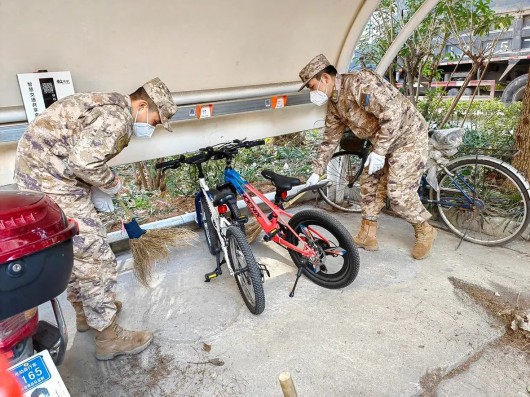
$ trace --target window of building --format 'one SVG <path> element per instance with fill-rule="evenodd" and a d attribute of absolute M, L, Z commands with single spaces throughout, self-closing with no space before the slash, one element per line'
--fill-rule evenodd
<path fill-rule="evenodd" d="M 525 15 L 523 18 L 523 27 L 530 27 L 530 15 Z"/>

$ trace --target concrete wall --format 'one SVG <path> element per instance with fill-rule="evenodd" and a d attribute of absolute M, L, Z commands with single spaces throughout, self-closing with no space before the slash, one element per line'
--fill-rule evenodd
<path fill-rule="evenodd" d="M 149 2 L 134 0 L 93 0 L 84 2 L 60 0 L 25 2 L 14 0 L 1 0 L 0 5 L 0 35 L 2 42 L 0 49 L 0 107 L 22 104 L 16 77 L 17 73 L 32 72 L 38 69 L 53 71 L 67 70 L 71 71 L 76 91 L 114 91 L 129 93 L 154 76 L 160 76 L 173 92 L 281 82 L 296 80 L 299 69 L 314 55 L 323 52 L 333 61 L 338 60 L 345 38 L 364 0 L 329 0 L 325 2 L 314 0 L 287 1 L 283 0 L 256 1 L 240 0 L 208 1 L 182 0 L 154 0 Z"/>
<path fill-rule="evenodd" d="M 243 86 L 294 81 L 298 79 L 298 72 L 313 55 L 323 53 L 343 71 L 347 68 L 356 42 L 372 12 L 378 6 L 379 0 L 330 0 L 326 2 L 311 0 L 286 1 L 280 0 L 261 1 L 233 0 L 201 2 L 188 0 L 155 0 L 148 2 L 129 0 L 74 2 L 59 0 L 26 3 L 15 0 L 0 0 L 0 107 L 23 105 L 15 74 L 45 69 L 52 71 L 71 71 L 76 92 L 97 91 L 114 91 L 129 93 L 154 76 L 159 76 L 173 92 Z M 321 124 L 325 109 L 318 109 L 313 106 L 299 106 L 279 110 L 249 113 L 174 124 L 173 135 L 158 130 L 148 144 L 134 140 L 112 164 L 132 162 L 191 151 L 205 145 L 239 137 L 265 137 L 303 130 Z M 15 143 L 0 144 L 0 186 L 12 183 Z"/>

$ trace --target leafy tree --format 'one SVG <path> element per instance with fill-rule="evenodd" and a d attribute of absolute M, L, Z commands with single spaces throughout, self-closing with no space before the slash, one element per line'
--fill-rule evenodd
<path fill-rule="evenodd" d="M 421 84 L 427 88 L 427 104 L 424 115 L 428 115 L 436 100 L 443 92 L 439 90 L 431 91 L 431 82 L 442 79 L 438 66 L 442 59 L 455 56 L 444 52 L 447 44 L 451 39 L 460 49 L 462 54 L 460 60 L 466 55 L 472 62 L 471 70 L 446 114 L 441 120 L 440 127 L 447 122 L 468 85 L 480 69 L 484 74 L 499 38 L 503 31 L 509 27 L 512 20 L 509 16 L 498 15 L 490 8 L 490 0 L 441 0 L 415 31 L 408 39 L 387 71 L 389 82 L 394 83 L 395 72 L 402 72 L 404 76 L 403 91 L 413 103 L 417 104 Z M 356 54 L 364 63 L 376 65 L 381 59 L 399 32 L 424 2 L 420 0 L 382 0 L 378 9 L 373 15 L 362 36 Z M 484 43 L 481 38 L 488 35 L 492 29 L 500 31 L 491 43 Z"/>
<path fill-rule="evenodd" d="M 413 34 L 408 38 L 396 59 L 390 66 L 387 73 L 390 82 L 394 84 L 396 71 L 404 77 L 403 91 L 414 104 L 418 101 L 420 81 L 426 81 L 429 85 L 435 78 L 439 77 L 437 67 L 441 59 L 445 45 L 449 37 L 449 27 L 443 20 L 443 9 L 439 4 L 423 21 Z M 373 15 L 362 36 L 357 50 L 357 56 L 366 64 L 376 65 L 382 58 L 399 32 L 424 2 L 420 0 L 382 0 L 378 9 Z"/>
<path fill-rule="evenodd" d="M 482 70 L 480 81 L 483 78 L 499 39 L 504 31 L 508 29 L 512 22 L 513 18 L 507 15 L 501 15 L 495 14 L 494 10 L 490 7 L 490 0 L 446 0 L 439 3 L 443 13 L 447 18 L 447 22 L 452 36 L 462 53 L 462 57 L 467 56 L 472 63 L 471 69 L 454 99 L 452 105 L 441 123 L 441 127 L 446 123 L 471 80 Z M 492 30 L 498 32 L 492 41 L 485 42 L 482 38 L 490 34 Z M 479 86 L 477 85 L 473 97 L 476 95 Z"/>

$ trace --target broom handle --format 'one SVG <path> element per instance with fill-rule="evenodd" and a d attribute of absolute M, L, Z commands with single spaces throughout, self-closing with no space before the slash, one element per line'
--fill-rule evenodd
<path fill-rule="evenodd" d="M 124 211 L 127 217 L 131 219 L 131 220 L 134 219 L 134 215 L 131 211 L 126 205 L 122 198 L 118 196 L 114 196 L 115 199 L 122 208 Z"/>
<path fill-rule="evenodd" d="M 307 191 L 303 193 L 286 202 L 284 206 L 284 209 L 286 209 L 288 208 L 302 197 L 309 191 Z M 321 180 L 325 179 L 323 176 L 319 179 Z"/>
<path fill-rule="evenodd" d="M 288 208 L 302 197 L 309 191 L 307 191 L 303 193 L 286 202 L 284 206 L 284 209 L 286 209 Z"/>

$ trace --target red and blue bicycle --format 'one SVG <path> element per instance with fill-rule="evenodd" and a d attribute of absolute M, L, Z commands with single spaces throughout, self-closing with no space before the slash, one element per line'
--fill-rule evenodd
<path fill-rule="evenodd" d="M 264 240 L 274 242 L 287 250 L 298 269 L 296 280 L 289 296 L 293 296 L 299 277 L 303 274 L 319 286 L 334 289 L 346 287 L 354 281 L 359 271 L 359 257 L 357 249 L 350 234 L 342 224 L 323 210 L 304 209 L 292 215 L 285 211 L 284 206 L 288 193 L 293 187 L 302 185 L 300 179 L 280 175 L 268 170 L 261 171 L 262 176 L 271 181 L 276 189 L 274 202 L 270 201 L 265 195 L 241 176 L 231 165 L 240 148 L 246 149 L 265 144 L 264 140 L 250 141 L 235 141 L 201 149 L 195 159 L 199 157 L 201 162 L 224 159 L 226 163 L 224 173 L 224 183 L 216 185 L 215 194 L 220 197 L 241 196 L 249 210 L 264 231 Z M 231 223 L 237 225 L 244 231 L 248 218 L 241 215 L 234 202 L 227 208 L 223 207 L 224 216 L 231 219 Z M 293 197 L 309 191 L 317 191 L 325 186 L 327 181 L 315 185 L 302 188 Z M 206 240 L 211 250 L 219 245 L 215 234 L 209 233 Z M 213 228 L 209 219 L 199 219 L 199 223 L 203 222 L 211 228 L 205 227 L 205 233 Z M 200 209 L 200 200 L 196 200 L 198 218 L 205 214 Z M 268 209 L 262 211 L 255 198 L 259 198 Z M 221 274 L 221 264 L 219 260 L 216 268 L 212 274 Z M 262 273 L 267 271 L 265 267 L 260 266 Z M 170 167 L 170 162 L 164 165 Z"/>

